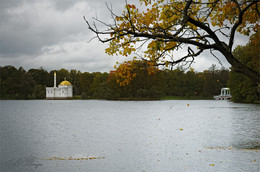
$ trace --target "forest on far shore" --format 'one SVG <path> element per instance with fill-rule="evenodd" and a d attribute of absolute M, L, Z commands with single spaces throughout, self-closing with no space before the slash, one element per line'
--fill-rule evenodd
<path fill-rule="evenodd" d="M 238 76 L 233 72 L 223 68 L 218 70 L 215 65 L 213 65 L 203 72 L 197 72 L 193 69 L 186 71 L 180 68 L 173 70 L 157 70 L 150 75 L 146 63 L 139 61 L 135 71 L 136 74 L 132 81 L 126 85 L 120 85 L 115 70 L 108 73 L 92 72 L 94 73 L 83 72 L 76 70 L 71 70 L 69 71 L 65 69 L 56 70 L 57 76 L 57 85 L 66 78 L 73 86 L 73 94 L 75 98 L 88 99 L 104 99 L 117 100 L 115 99 L 125 100 L 132 99 L 136 100 L 168 98 L 173 96 L 194 99 L 212 99 L 214 95 L 219 95 L 221 87 L 231 87 L 231 94 L 236 97 L 233 99 L 238 102 L 255 102 L 259 100 L 259 94 L 255 85 L 249 82 L 241 82 L 240 86 L 235 79 L 233 78 Z M 45 87 L 53 87 L 54 79 L 54 70 L 49 72 L 42 68 L 36 69 L 25 70 L 21 67 L 17 69 L 13 66 L 4 66 L 0 68 L 0 91 L 1 99 L 45 99 Z M 241 87 L 239 91 L 237 87 Z"/>
<path fill-rule="evenodd" d="M 89 99 L 100 99 L 125 100 L 132 99 L 136 100 L 170 98 L 174 97 L 189 99 L 212 99 L 214 95 L 219 95 L 221 87 L 229 87 L 232 95 L 232 101 L 236 102 L 251 103 L 260 103 L 260 83 L 253 82 L 252 80 L 244 75 L 238 73 L 232 66 L 230 70 L 223 68 L 218 70 L 214 64 L 206 70 L 202 72 L 197 72 L 191 67 L 187 72 L 181 68 L 173 70 L 159 70 L 155 65 L 143 60 L 134 60 L 116 66 L 116 70 L 106 73 L 95 72 L 93 73 L 62 69 L 56 70 L 57 74 L 57 85 L 65 79 L 65 78 L 73 84 L 73 92 L 74 98 Z M 36 69 L 31 69 L 26 71 L 21 67 L 17 69 L 12 65 L 0 67 L 0 99 L 44 99 L 46 95 L 45 90 L 46 87 L 53 87 L 54 70 L 49 72 L 42 68 Z M 260 42 L 260 34 L 258 33 L 251 35 L 248 43 L 243 46 L 239 45 L 233 51 L 234 56 L 242 63 L 249 67 L 254 71 L 260 71 L 260 56 L 259 52 Z"/>

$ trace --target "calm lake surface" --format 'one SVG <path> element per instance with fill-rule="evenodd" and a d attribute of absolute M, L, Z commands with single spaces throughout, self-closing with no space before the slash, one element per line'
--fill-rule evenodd
<path fill-rule="evenodd" d="M 99 172 L 107 171 L 116 172 L 148 172 L 152 171 L 156 172 L 209 171 L 237 172 L 252 171 L 260 171 L 260 106 L 249 104 L 236 104 L 228 101 L 202 100 L 131 101 L 72 100 L 0 100 L 0 109 L 1 128 L 0 153 L 0 171 L 24 172 L 31 171 L 69 172 L 74 171 Z"/>

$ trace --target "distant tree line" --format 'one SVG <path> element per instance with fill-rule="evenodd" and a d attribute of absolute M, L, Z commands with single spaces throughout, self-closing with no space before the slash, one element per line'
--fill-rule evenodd
<path fill-rule="evenodd" d="M 191 97 L 200 99 L 201 98 L 211 98 L 215 95 L 220 94 L 220 89 L 227 86 L 228 82 L 232 87 L 231 92 L 232 93 L 234 89 L 234 100 L 242 102 L 240 101 L 245 99 L 239 95 L 240 91 L 237 91 L 236 85 L 241 85 L 238 83 L 243 83 L 246 85 L 241 94 L 250 94 L 250 98 L 245 98 L 246 102 L 252 102 L 259 99 L 255 85 L 250 84 L 243 78 L 237 77 L 238 74 L 223 68 L 218 70 L 214 64 L 209 69 L 202 72 L 195 72 L 192 68 L 186 72 L 180 68 L 173 70 L 156 70 L 151 74 L 146 68 L 144 62 L 138 62 L 138 64 L 135 71 L 136 75 L 128 85 L 120 85 L 118 81 L 120 77 L 116 75 L 116 71 L 112 71 L 109 73 L 104 73 L 96 72 L 92 73 L 86 72 L 83 73 L 77 70 L 69 70 L 63 69 L 57 70 L 57 85 L 65 79 L 65 78 L 73 84 L 73 95 L 85 99 L 158 99 L 162 97 L 168 96 Z M 44 99 L 46 94 L 45 89 L 47 87 L 53 87 L 54 71 L 49 72 L 42 68 L 36 69 L 31 69 L 26 71 L 21 67 L 17 69 L 13 66 L 0 67 L 0 94 L 2 99 Z M 239 100 L 240 96 L 243 99 Z"/>
<path fill-rule="evenodd" d="M 65 79 L 65 78 L 73 84 L 73 95 L 85 99 L 158 99 L 162 97 L 169 96 L 204 98 L 211 98 L 215 95 L 220 94 L 221 87 L 230 87 L 233 101 L 246 103 L 259 102 L 260 94 L 260 84 L 254 82 L 246 76 L 236 73 L 234 69 L 228 70 L 224 68 L 217 70 L 216 65 L 212 65 L 209 69 L 202 72 L 197 72 L 190 68 L 189 72 L 179 68 L 173 70 L 161 70 L 148 64 L 148 61 L 137 61 L 130 62 L 126 62 L 118 66 L 116 70 L 109 73 L 104 73 L 96 72 L 92 73 L 86 72 L 83 73 L 77 70 L 69 70 L 63 69 L 57 70 L 57 85 Z M 42 68 L 36 69 L 31 69 L 26 71 L 21 67 L 17 69 L 13 66 L 4 66 L 0 68 L 0 99 L 44 99 L 46 94 L 46 87 L 53 87 L 54 70 L 49 72 Z M 250 37 L 249 43 L 244 46 L 237 46 L 232 53 L 244 64 L 256 71 L 260 71 L 260 59 L 259 46 L 260 34 L 256 33 Z"/>
<path fill-rule="evenodd" d="M 219 94 L 220 88 L 226 86 L 229 76 L 229 71 L 225 69 L 217 70 L 214 65 L 210 69 L 203 72 L 196 72 L 192 69 L 187 72 L 181 69 L 171 70 L 158 70 L 152 74 L 148 74 L 148 72 L 145 68 L 141 69 L 139 65 L 135 72 L 136 76 L 132 81 L 132 82 L 125 86 L 120 86 L 113 71 L 110 74 L 97 72 L 92 73 L 86 72 L 83 73 L 76 70 L 69 70 L 63 69 L 57 70 L 57 85 L 65 79 L 65 78 L 73 84 L 73 95 L 80 95 L 84 99 L 93 98 L 102 99 L 135 98 L 160 98 L 164 96 L 184 96 L 188 97 L 192 96 L 211 97 L 214 95 Z M 41 99 L 45 98 L 45 87 L 53 87 L 54 71 L 49 72 L 42 68 L 36 69 L 31 69 L 26 71 L 21 67 L 17 69 L 13 66 L 0 67 L 0 90 L 1 98 L 34 99 Z"/>

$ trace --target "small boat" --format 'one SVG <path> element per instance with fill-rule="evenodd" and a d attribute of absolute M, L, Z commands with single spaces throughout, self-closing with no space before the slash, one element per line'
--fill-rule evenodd
<path fill-rule="evenodd" d="M 221 94 L 213 97 L 215 98 L 213 99 L 218 100 L 228 100 L 232 98 L 231 94 L 230 93 L 230 89 L 228 88 L 221 88 Z"/>

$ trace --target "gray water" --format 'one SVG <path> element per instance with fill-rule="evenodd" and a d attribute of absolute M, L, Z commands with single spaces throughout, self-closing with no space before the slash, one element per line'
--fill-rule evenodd
<path fill-rule="evenodd" d="M 171 100 L 159 101 L 116 101 L 82 100 L 36 100 L 30 101 L 0 100 L 1 137 L 0 146 L 0 172 L 17 171 L 21 172 L 34 171 L 67 172 L 74 171 L 101 172 L 105 171 L 118 172 L 124 171 L 129 172 L 157 172 L 208 171 L 238 172 L 247 171 L 259 171 L 260 167 L 260 105 L 238 104 L 226 101 Z"/>

